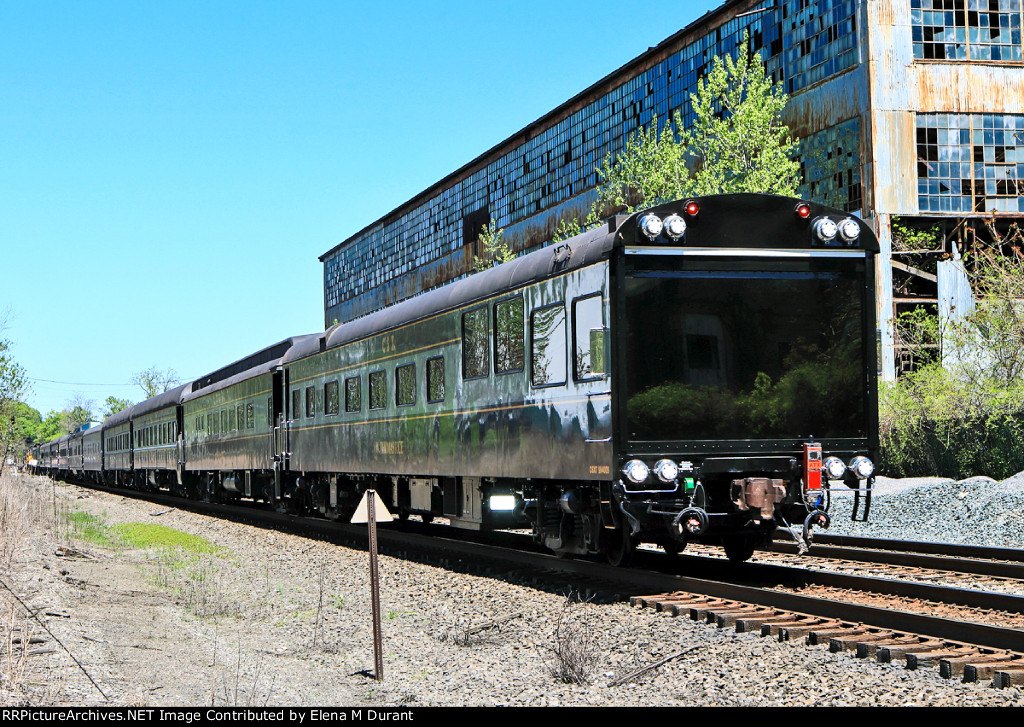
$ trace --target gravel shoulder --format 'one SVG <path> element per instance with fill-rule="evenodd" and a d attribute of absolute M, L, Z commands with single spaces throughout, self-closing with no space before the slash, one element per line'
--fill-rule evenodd
<path fill-rule="evenodd" d="M 1024 704 L 1024 690 L 946 681 L 934 669 L 918 672 L 801 645 L 782 643 L 630 607 L 623 602 L 568 604 L 564 594 L 382 555 L 380 566 L 385 662 L 383 682 L 368 677 L 373 665 L 367 556 L 363 551 L 175 510 L 153 516 L 166 508 L 32 477 L 15 477 L 6 483 L 24 499 L 36 501 L 33 520 L 13 557 L 1 569 L 3 582 L 37 613 L 52 635 L 26 617 L 7 590 L 0 588 L 3 633 L 41 636 L 38 655 L 12 659 L 5 647 L 0 678 L 0 703 L 144 706 L 490 706 L 753 706 L 856 705 L 1007 706 Z M 123 547 L 104 547 L 71 539 L 66 525 L 54 526 L 54 513 L 87 512 L 110 525 L 153 522 L 208 539 L 218 551 L 190 557 Z M 561 683 L 550 670 L 560 622 L 562 635 L 573 634 L 592 657 L 590 684 Z M 689 652 L 632 682 L 611 687 L 613 679 L 688 648 Z M 509 619 L 466 640 L 454 638 L 472 626 Z M 86 557 L 61 557 L 55 554 L 61 545 L 81 551 Z M 82 668 L 56 643 L 59 638 Z"/>

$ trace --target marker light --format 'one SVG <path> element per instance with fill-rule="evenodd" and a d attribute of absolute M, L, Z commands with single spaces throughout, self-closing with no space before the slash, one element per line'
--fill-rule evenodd
<path fill-rule="evenodd" d="M 698 202 L 694 200 L 689 200 L 685 205 L 684 209 L 686 214 L 692 217 L 697 216 L 700 210 L 700 206 Z"/>
<path fill-rule="evenodd" d="M 655 465 L 654 470 L 659 479 L 664 482 L 674 482 L 678 476 L 679 472 L 679 467 L 674 461 L 666 459 L 661 459 Z"/>
<path fill-rule="evenodd" d="M 639 460 L 634 459 L 626 463 L 623 472 L 629 480 L 636 484 L 641 484 L 646 481 L 649 475 L 649 469 L 645 463 Z"/>
<path fill-rule="evenodd" d="M 850 462 L 848 466 L 850 470 L 854 472 L 859 479 L 866 479 L 872 475 L 874 471 L 874 466 L 871 460 L 863 456 L 855 456 Z"/>
<path fill-rule="evenodd" d="M 847 245 L 851 245 L 855 243 L 859 236 L 860 228 L 856 221 L 851 218 L 846 218 L 839 223 L 838 227 L 839 235 Z"/>
<path fill-rule="evenodd" d="M 809 205 L 805 203 L 801 203 L 795 208 L 795 212 L 797 216 L 803 219 L 808 219 L 811 213 L 811 210 Z"/>
<path fill-rule="evenodd" d="M 659 237 L 663 229 L 663 224 L 661 219 L 655 215 L 651 214 L 645 214 L 639 220 L 639 225 L 642 233 L 652 241 Z"/>
<path fill-rule="evenodd" d="M 685 235 L 686 227 L 685 220 L 679 216 L 674 214 L 667 217 L 664 221 L 664 227 L 667 234 L 673 241 L 677 241 Z"/>
<path fill-rule="evenodd" d="M 826 217 L 819 217 L 814 222 L 812 228 L 814 233 L 821 242 L 828 243 L 834 240 L 838 232 L 838 227 L 834 221 Z"/>
<path fill-rule="evenodd" d="M 824 468 L 829 480 L 838 480 L 843 478 L 847 470 L 846 464 L 842 460 L 837 457 L 831 456 L 826 459 L 824 463 Z"/>

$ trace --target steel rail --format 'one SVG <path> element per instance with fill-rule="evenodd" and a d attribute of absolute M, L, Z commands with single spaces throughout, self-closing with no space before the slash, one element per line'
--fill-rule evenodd
<path fill-rule="evenodd" d="M 856 547 L 852 545 L 833 545 L 820 543 L 816 536 L 815 543 L 803 557 L 845 560 L 922 568 L 996 577 L 1024 580 L 1024 562 L 1009 562 L 994 560 L 978 560 L 971 556 L 945 555 L 935 555 L 913 552 Z M 774 542 L 770 551 L 790 555 L 800 554 L 795 543 Z M 895 546 L 894 541 L 887 541 Z"/>
<path fill-rule="evenodd" d="M 879 549 L 910 553 L 917 553 L 964 558 L 996 560 L 1024 563 L 1024 549 L 1017 549 L 1001 547 L 968 545 L 919 541 L 911 541 L 816 533 L 814 537 L 815 544 L 871 549 Z"/>

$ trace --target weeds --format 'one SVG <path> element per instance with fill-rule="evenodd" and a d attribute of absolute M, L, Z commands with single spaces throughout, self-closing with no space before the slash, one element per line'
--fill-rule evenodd
<path fill-rule="evenodd" d="M 255 707 L 266 707 L 273 692 L 274 680 L 266 687 L 262 684 L 265 666 L 262 655 L 256 654 L 254 664 L 244 659 L 241 641 L 237 644 L 235 662 L 231 671 L 226 674 L 220 674 L 217 670 L 217 640 L 215 637 L 213 661 L 215 670 L 210 695 L 210 706 Z"/>
<path fill-rule="evenodd" d="M 582 616 L 577 606 L 584 604 L 571 590 L 566 595 L 557 623 L 554 639 L 554 644 L 550 649 L 553 656 L 548 665 L 550 674 L 562 683 L 583 685 L 589 683 L 598 663 L 599 657 L 596 631 L 583 610 Z"/>

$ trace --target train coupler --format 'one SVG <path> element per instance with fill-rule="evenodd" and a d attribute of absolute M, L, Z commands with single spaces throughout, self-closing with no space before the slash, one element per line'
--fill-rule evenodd
<path fill-rule="evenodd" d="M 691 536 L 695 537 L 703 534 L 707 530 L 709 523 L 709 518 L 707 512 L 700 508 L 691 507 L 685 509 L 678 514 L 673 521 L 676 531 L 677 539 L 681 540 L 687 537 Z"/>

